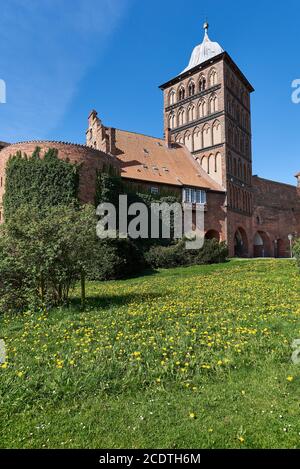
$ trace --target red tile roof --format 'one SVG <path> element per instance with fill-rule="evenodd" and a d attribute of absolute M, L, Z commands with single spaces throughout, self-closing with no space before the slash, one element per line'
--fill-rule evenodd
<path fill-rule="evenodd" d="M 183 145 L 177 144 L 173 144 L 171 148 L 167 146 L 164 140 L 126 131 L 116 129 L 116 138 L 117 156 L 121 163 L 121 173 L 122 177 L 141 181 L 172 185 L 175 186 L 188 186 L 219 191 L 224 191 L 220 185 L 209 177 L 209 176 L 194 159 L 188 150 Z"/>

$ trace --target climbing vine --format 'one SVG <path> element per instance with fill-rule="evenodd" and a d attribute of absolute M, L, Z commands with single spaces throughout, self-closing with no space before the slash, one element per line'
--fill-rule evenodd
<path fill-rule="evenodd" d="M 79 166 L 59 159 L 57 149 L 49 149 L 42 158 L 40 154 L 40 149 L 38 146 L 31 156 L 23 155 L 19 152 L 10 158 L 7 164 L 6 171 L 6 179 L 4 200 L 3 202 L 5 219 L 9 218 L 21 205 L 29 205 L 39 208 L 43 208 L 60 205 L 66 205 L 76 202 L 78 197 L 79 177 Z"/>

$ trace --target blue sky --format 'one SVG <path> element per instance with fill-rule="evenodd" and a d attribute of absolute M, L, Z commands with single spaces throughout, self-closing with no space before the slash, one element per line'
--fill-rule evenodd
<path fill-rule="evenodd" d="M 7 86 L 7 104 L 0 104 L 0 140 L 13 141 L 33 139 L 47 139 L 84 142 L 88 113 L 94 107 L 105 123 L 120 128 L 157 136 L 162 136 L 162 96 L 158 86 L 179 73 L 187 64 L 193 47 L 203 40 L 202 24 L 207 16 L 210 25 L 209 37 L 220 43 L 238 65 L 255 88 L 252 98 L 252 117 L 254 173 L 263 177 L 295 184 L 293 175 L 300 170 L 300 141 L 299 137 L 300 105 L 292 104 L 292 80 L 300 78 L 299 35 L 300 4 L 293 0 L 279 6 L 270 0 L 256 1 L 246 4 L 237 1 L 163 0 L 1 0 L 0 27 L 0 79 L 5 79 Z"/>

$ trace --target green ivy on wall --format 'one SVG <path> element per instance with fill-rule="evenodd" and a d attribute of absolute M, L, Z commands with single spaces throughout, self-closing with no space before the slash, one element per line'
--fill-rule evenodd
<path fill-rule="evenodd" d="M 23 155 L 19 152 L 10 158 L 7 164 L 6 173 L 5 193 L 3 202 L 5 218 L 9 218 L 21 205 L 29 205 L 41 208 L 45 208 L 50 206 L 65 205 L 71 204 L 78 200 L 79 176 L 79 166 L 59 159 L 57 149 L 49 149 L 45 154 L 43 158 L 40 155 L 40 149 L 38 146 L 31 156 Z"/>
<path fill-rule="evenodd" d="M 149 209 L 150 207 L 152 203 L 165 203 L 172 204 L 177 202 L 181 203 L 181 192 L 175 189 L 162 187 L 158 194 L 152 194 L 150 185 L 148 191 L 146 186 L 135 182 L 124 180 L 112 170 L 108 170 L 108 168 L 104 168 L 102 172 L 97 174 L 96 193 L 95 202 L 97 206 L 102 203 L 112 203 L 116 209 L 116 227 L 119 228 L 119 195 L 127 195 L 127 208 L 134 203 L 144 203 Z M 168 245 L 173 240 L 172 233 L 173 235 L 174 219 L 172 214 L 171 216 L 171 227 L 170 238 L 166 239 L 159 238 L 157 239 L 151 239 L 151 211 L 149 210 L 149 216 L 148 225 L 149 235 L 148 239 L 139 240 L 135 240 L 135 242 L 141 249 L 146 249 L 153 244 L 164 244 Z M 127 221 L 129 223 L 133 216 L 128 216 Z"/>
<path fill-rule="evenodd" d="M 175 190 L 163 188 L 156 194 L 151 194 L 150 186 L 148 191 L 144 185 L 130 181 L 130 182 L 123 179 L 116 173 L 113 167 L 112 168 L 104 167 L 102 171 L 97 174 L 95 205 L 97 206 L 101 203 L 108 202 L 113 204 L 118 208 L 118 198 L 120 194 L 128 195 L 128 204 L 136 202 L 143 202 L 147 205 L 150 206 L 152 202 L 159 202 L 161 203 L 166 202 L 171 204 L 177 202 L 181 202 L 181 194 Z"/>

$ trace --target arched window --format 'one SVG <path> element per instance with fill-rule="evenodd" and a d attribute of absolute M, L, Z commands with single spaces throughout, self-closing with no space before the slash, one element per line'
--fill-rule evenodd
<path fill-rule="evenodd" d="M 188 111 L 188 121 L 191 122 L 194 120 L 195 120 L 195 109 L 194 105 L 190 105 L 192 106 L 189 106 Z"/>
<path fill-rule="evenodd" d="M 183 86 L 182 85 L 179 89 L 178 93 L 178 97 L 179 101 L 181 101 L 185 99 L 185 90 Z"/>
<path fill-rule="evenodd" d="M 173 111 L 169 116 L 169 126 L 172 130 L 173 129 L 176 127 L 176 121 L 175 114 Z"/>
<path fill-rule="evenodd" d="M 189 96 L 193 96 L 195 93 L 195 85 L 193 81 L 191 81 L 188 86 Z"/>
<path fill-rule="evenodd" d="M 233 175 L 237 177 L 237 162 L 235 157 L 233 160 Z"/>
<path fill-rule="evenodd" d="M 188 150 L 191 152 L 193 151 L 192 144 L 192 137 L 190 133 L 191 132 L 187 132 L 184 137 L 184 143 Z"/>
<path fill-rule="evenodd" d="M 213 165 L 214 167 L 213 161 L 214 163 L 213 159 L 214 161 L 214 157 L 212 154 L 208 156 L 207 163 L 207 173 L 209 174 L 213 172 L 214 168 Z"/>
<path fill-rule="evenodd" d="M 234 145 L 237 150 L 238 147 L 238 134 L 237 129 L 234 129 Z"/>
<path fill-rule="evenodd" d="M 214 113 L 217 112 L 218 108 L 218 99 L 216 95 L 212 95 L 212 97 L 210 99 L 210 113 Z"/>
<path fill-rule="evenodd" d="M 203 147 L 206 148 L 212 146 L 211 128 L 208 124 L 205 124 L 202 130 L 203 138 Z"/>
<path fill-rule="evenodd" d="M 194 151 L 196 151 L 202 149 L 202 134 L 199 128 L 200 127 L 196 127 L 193 134 L 194 146 Z"/>
<path fill-rule="evenodd" d="M 204 76 L 202 74 L 199 80 L 199 90 L 200 92 L 205 90 L 206 88 L 206 80 Z"/>
<path fill-rule="evenodd" d="M 217 153 L 214 158 L 214 171 L 217 172 L 218 170 L 218 159 L 220 154 L 218 153 Z"/>
<path fill-rule="evenodd" d="M 248 158 L 249 156 L 250 146 L 249 139 L 247 136 L 245 139 L 246 140 L 245 143 L 245 154 Z"/>
<path fill-rule="evenodd" d="M 177 135 L 175 139 L 176 143 L 183 144 L 183 139 L 182 135 L 178 134 Z"/>
<path fill-rule="evenodd" d="M 175 90 L 171 90 L 169 94 L 169 105 L 172 105 L 176 103 L 176 94 Z"/>
<path fill-rule="evenodd" d="M 229 124 L 228 131 L 228 141 L 231 146 L 233 142 L 233 133 L 231 124 Z"/>
<path fill-rule="evenodd" d="M 218 120 L 214 122 L 213 127 L 213 145 L 216 145 L 221 143 L 221 125 L 219 121 Z"/>
<path fill-rule="evenodd" d="M 238 161 L 238 176 L 241 180 L 242 178 L 242 166 L 240 158 Z"/>
<path fill-rule="evenodd" d="M 210 173 L 209 172 L 208 157 L 207 156 L 203 156 L 201 160 L 201 165 L 203 169 L 206 173 Z"/>
<path fill-rule="evenodd" d="M 247 113 L 245 116 L 245 126 L 248 131 L 250 126 L 249 123 L 249 117 Z"/>
<path fill-rule="evenodd" d="M 185 111 L 182 107 L 178 112 L 178 126 L 181 126 L 185 124 L 186 123 L 185 112 Z"/>
<path fill-rule="evenodd" d="M 209 77 L 209 81 L 210 87 L 215 86 L 217 83 L 217 73 L 215 69 L 214 69 L 212 70 L 211 71 Z"/>
<path fill-rule="evenodd" d="M 206 102 L 204 98 L 203 100 L 200 101 L 198 105 L 199 113 L 199 118 L 202 118 L 206 116 L 207 112 Z"/>
<path fill-rule="evenodd" d="M 230 152 L 228 155 L 228 170 L 229 174 L 232 174 L 232 157 Z"/>

